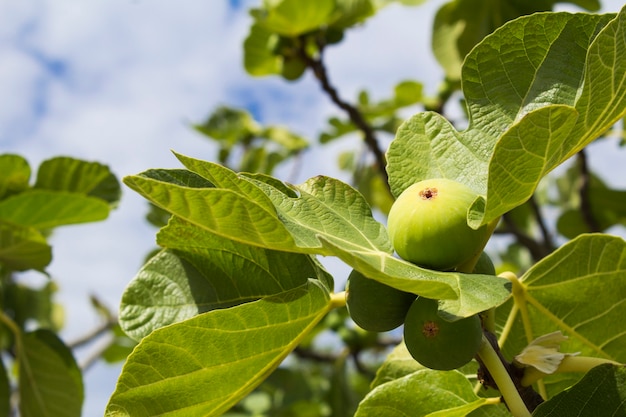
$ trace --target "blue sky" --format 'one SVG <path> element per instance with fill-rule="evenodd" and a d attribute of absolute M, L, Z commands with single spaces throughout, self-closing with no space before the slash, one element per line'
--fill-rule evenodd
<path fill-rule="evenodd" d="M 27 2 L 0 0 L 0 93 L 0 152 L 14 152 L 25 156 L 34 168 L 45 159 L 62 154 L 108 164 L 119 177 L 156 167 L 179 167 L 170 150 L 209 160 L 215 157 L 210 144 L 190 128 L 190 123 L 201 122 L 218 104 L 247 107 L 264 123 L 283 124 L 312 139 L 323 129 L 327 117 L 339 114 L 310 76 L 292 84 L 277 78 L 251 79 L 242 68 L 242 46 L 250 22 L 246 9 L 257 1 L 143 0 L 35 0 Z M 145 254 L 154 247 L 155 230 L 145 223 L 146 202 L 126 188 L 120 206 L 106 222 L 62 228 L 53 236 L 54 260 L 49 270 L 61 286 L 58 299 L 66 308 L 67 327 L 62 335 L 69 340 L 80 335 L 98 322 L 88 303 L 88 294 L 95 293 L 116 310 L 122 291 L 140 267 Z M 443 0 L 433 0 L 414 8 L 391 5 L 362 27 L 350 31 L 340 45 L 329 49 L 326 56 L 332 81 L 340 88 L 341 95 L 350 100 L 364 87 L 376 98 L 385 98 L 400 80 L 413 79 L 423 82 L 427 93 L 434 93 L 442 75 L 429 51 L 431 18 Z M 87 396 L 84 411 L 85 416 L 101 415 L 119 373 L 119 368 L 99 365 L 86 374 Z M 314 150 L 306 155 L 300 181 L 317 174 L 338 176 L 335 161 Z M 622 1 L 604 1 L 606 11 L 618 11 Z M 333 152 L 356 143 L 352 142 L 324 149 Z"/>

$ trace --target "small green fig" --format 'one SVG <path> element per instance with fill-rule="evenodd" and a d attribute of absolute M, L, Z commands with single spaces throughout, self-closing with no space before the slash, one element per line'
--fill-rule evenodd
<path fill-rule="evenodd" d="M 486 252 L 482 252 L 471 274 L 495 275 L 496 275 L 496 270 L 494 265 L 491 259 Z"/>
<path fill-rule="evenodd" d="M 302 76 L 306 69 L 307 65 L 305 61 L 298 57 L 284 56 L 282 65 L 281 74 L 286 80 L 292 81 L 296 80 Z"/>
<path fill-rule="evenodd" d="M 482 250 L 490 234 L 486 225 L 474 230 L 466 222 L 468 210 L 477 196 L 476 192 L 464 184 L 448 179 L 428 179 L 414 184 L 406 189 L 393 204 L 388 217 L 388 230 L 393 245 L 399 256 L 406 260 L 426 268 L 444 271 L 453 269 L 477 254 Z"/>
<path fill-rule="evenodd" d="M 476 356 L 482 341 L 482 325 L 477 315 L 451 322 L 445 320 L 437 314 L 439 303 L 435 300 L 419 297 L 411 305 L 406 317 L 404 327 L 404 341 L 409 352 L 416 361 L 428 368 L 438 370 L 449 370 L 456 369 L 470 362 Z"/>
<path fill-rule="evenodd" d="M 376 332 L 390 331 L 402 325 L 408 310 L 415 298 L 415 294 L 404 292 L 366 277 L 354 269 L 349 276 L 346 288 L 346 302 L 349 313 L 355 323 L 363 329 Z"/>

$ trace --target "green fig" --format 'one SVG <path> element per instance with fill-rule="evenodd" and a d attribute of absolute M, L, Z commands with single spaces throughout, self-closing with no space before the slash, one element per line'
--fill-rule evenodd
<path fill-rule="evenodd" d="M 438 370 L 450 370 L 459 368 L 472 360 L 477 353 L 482 341 L 482 330 L 481 321 L 477 315 L 451 322 L 445 320 L 437 314 L 439 304 L 436 300 L 418 297 L 411 306 L 406 316 L 404 327 L 404 341 L 409 352 L 416 361 L 428 368 Z"/>
<path fill-rule="evenodd" d="M 401 326 L 409 308 L 416 297 L 415 294 L 404 292 L 366 277 L 354 269 L 349 276 L 346 288 L 346 302 L 349 313 L 355 323 L 363 329 L 376 332 L 389 331 Z"/>
<path fill-rule="evenodd" d="M 292 81 L 296 80 L 302 76 L 306 69 L 307 65 L 305 61 L 298 57 L 284 56 L 282 65 L 281 74 L 286 80 Z"/>
<path fill-rule="evenodd" d="M 468 210 L 478 195 L 468 186 L 449 179 L 428 179 L 414 184 L 406 189 L 393 204 L 388 216 L 388 230 L 394 248 L 400 257 L 419 266 L 442 271 L 451 270 L 479 253 L 483 248 L 489 236 L 489 231 L 486 225 L 474 230 L 467 223 Z"/>
<path fill-rule="evenodd" d="M 491 259 L 486 252 L 482 252 L 480 256 L 473 269 L 472 274 L 496 275 L 496 270 L 494 265 Z"/>

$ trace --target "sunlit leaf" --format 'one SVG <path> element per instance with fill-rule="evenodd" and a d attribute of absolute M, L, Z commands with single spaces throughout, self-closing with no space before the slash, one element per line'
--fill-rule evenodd
<path fill-rule="evenodd" d="M 64 225 L 98 221 L 106 219 L 110 211 L 110 206 L 103 199 L 64 191 L 52 191 L 40 189 L 14 195 L 0 202 L 0 218 L 19 225 L 32 227 L 38 229 L 48 229 Z"/>
<path fill-rule="evenodd" d="M 508 302 L 498 313 L 498 319 L 501 326 L 507 319 L 510 323 L 502 349 L 509 358 L 515 356 L 534 338 L 560 330 L 569 339 L 561 344 L 560 352 L 602 357 L 624 363 L 626 359 L 626 334 L 623 330 L 623 322 L 621 318 L 626 316 L 626 244 L 622 238 L 606 235 L 593 234 L 579 236 L 533 266 L 521 279 L 522 292 L 516 300 L 517 305 L 513 310 Z M 581 376 L 576 374 L 562 375 L 546 378 L 549 394 L 555 393 Z"/>
<path fill-rule="evenodd" d="M 559 13 L 536 14 L 511 21 L 486 38 L 467 55 L 463 68 L 463 89 L 470 113 L 470 125 L 465 132 L 457 132 L 443 117 L 433 113 L 421 113 L 408 120 L 400 129 L 388 152 L 388 170 L 392 189 L 396 195 L 416 181 L 424 178 L 441 177 L 455 179 L 470 186 L 483 197 L 475 203 L 468 219 L 473 227 L 485 224 L 528 199 L 542 177 L 593 140 L 623 116 L 626 111 L 626 85 L 622 81 L 626 69 L 624 33 L 626 10 L 617 16 Z"/>
<path fill-rule="evenodd" d="M 158 206 L 190 222 L 211 232 L 246 244 L 250 244 L 278 250 L 294 250 L 294 244 L 291 236 L 277 216 L 275 210 L 262 200 L 258 201 L 251 200 L 244 195 L 228 189 L 208 188 L 193 188 L 164 182 L 162 175 L 155 176 L 155 171 L 147 171 L 141 174 L 125 178 L 124 182 Z"/>
<path fill-rule="evenodd" d="M 384 362 L 379 368 L 371 385 L 374 388 L 385 383 L 398 379 L 418 371 L 425 369 L 422 365 L 417 362 L 409 353 L 404 343 L 399 343 L 387 356 Z"/>
<path fill-rule="evenodd" d="M 383 252 L 348 250 L 342 248 L 341 243 L 329 237 L 324 243 L 337 257 L 367 277 L 407 292 L 412 292 L 428 298 L 441 299 L 440 308 L 454 318 L 467 317 L 501 304 L 510 297 L 510 285 L 505 279 L 494 276 L 433 271 L 421 268 Z"/>
<path fill-rule="evenodd" d="M 30 167 L 26 159 L 18 155 L 12 154 L 2 154 L 0 157 L 0 200 L 9 195 L 20 192 L 28 188 L 31 171 Z"/>
<path fill-rule="evenodd" d="M 550 11 L 559 0 L 546 0 L 522 1 L 500 0 L 489 2 L 470 0 L 454 0 L 445 4 L 438 10 L 434 20 L 432 39 L 432 48 L 436 58 L 445 71 L 447 79 L 454 80 L 460 79 L 461 73 L 461 66 L 465 57 L 476 44 L 480 42 L 483 38 L 508 21 L 524 15 L 528 15 L 535 12 Z M 600 5 L 598 0 L 579 0 L 570 2 L 592 11 L 598 10 Z"/>
<path fill-rule="evenodd" d="M 298 344 L 302 337 L 327 313 L 330 306 L 328 292 L 314 280 L 307 285 L 280 295 L 245 304 L 228 309 L 212 311 L 174 325 L 157 330 L 142 340 L 127 360 L 114 393 L 107 407 L 106 415 L 110 417 L 130 416 L 134 417 L 155 416 L 219 416 L 235 404 L 265 379 Z"/>
<path fill-rule="evenodd" d="M 263 8 L 259 9 L 252 9 L 251 12 L 257 23 L 269 31 L 283 35 L 290 36 L 297 36 L 329 23 L 329 19 L 335 9 L 335 0 L 274 0 L 271 2 L 266 2 Z"/>
<path fill-rule="evenodd" d="M 71 192 L 99 198 L 112 205 L 117 203 L 121 195 L 121 191 L 119 182 L 108 166 L 95 162 L 90 162 L 68 157 L 56 157 L 43 162 L 38 169 L 36 181 L 34 187 L 40 189 Z"/>
<path fill-rule="evenodd" d="M 380 417 L 399 417 L 408 416 L 415 417 L 436 415 L 438 416 L 461 417 L 485 405 L 487 400 L 478 396 L 474 393 L 472 384 L 459 371 L 436 371 L 424 369 L 386 383 L 379 385 L 371 391 L 359 405 L 355 417 L 375 416 Z"/>
<path fill-rule="evenodd" d="M 7 268 L 18 271 L 30 269 L 42 270 L 52 261 L 52 250 L 43 236 L 39 231 L 31 227 L 20 226 L 1 220 L 0 221 L 0 263 L 4 264 Z"/>
<path fill-rule="evenodd" d="M 244 42 L 244 67 L 249 74 L 255 76 L 262 76 L 274 74 L 279 74 L 282 66 L 282 57 L 273 53 L 270 48 L 269 45 L 273 33 L 259 24 L 253 24 L 250 29 L 250 32 Z"/>

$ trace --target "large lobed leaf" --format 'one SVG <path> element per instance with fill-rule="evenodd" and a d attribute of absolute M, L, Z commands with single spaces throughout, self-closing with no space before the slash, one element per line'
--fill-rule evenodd
<path fill-rule="evenodd" d="M 436 14 L 433 26 L 432 47 L 435 56 L 446 73 L 446 79 L 453 80 L 459 80 L 461 76 L 461 69 L 464 58 L 476 44 L 502 24 L 517 17 L 543 11 L 548 11 L 552 9 L 555 3 L 561 3 L 557 0 L 536 0 L 532 1 L 520 0 L 499 0 L 488 2 L 473 0 L 454 0 L 443 5 Z M 597 11 L 600 5 L 598 0 L 576 0 L 569 2 L 592 11 Z"/>
<path fill-rule="evenodd" d="M 239 243 L 277 251 L 336 256 L 368 277 L 398 288 L 433 298 L 454 300 L 443 307 L 454 316 L 467 316 L 500 304 L 510 295 L 506 281 L 498 277 L 477 275 L 469 276 L 456 273 L 444 273 L 423 269 L 394 257 L 387 233 L 383 225 L 373 218 L 371 210 L 362 195 L 348 185 L 332 178 L 320 176 L 313 178 L 298 186 L 290 186 L 270 177 L 237 174 L 217 164 L 177 155 L 189 170 L 186 174 L 176 171 L 176 178 L 167 170 L 151 170 L 139 175 L 125 178 L 125 182 L 154 203 L 190 224 L 216 235 Z M 185 177 L 201 176 L 208 182 L 203 185 L 200 180 L 195 187 L 186 185 Z M 161 245 L 169 247 L 169 243 L 160 240 Z M 185 234 L 193 233 L 190 227 Z"/>
<path fill-rule="evenodd" d="M 174 325 L 157 330 L 142 340 L 129 357 L 123 369 L 115 391 L 108 404 L 106 412 L 107 417 L 130 416 L 134 417 L 155 416 L 218 416 L 230 408 L 265 379 L 300 342 L 303 338 L 329 310 L 331 305 L 328 290 L 317 281 L 310 281 L 303 286 L 276 296 L 222 310 L 211 311 Z"/>
<path fill-rule="evenodd" d="M 626 243 L 622 238 L 606 235 L 592 234 L 579 236 L 536 264 L 520 278 L 521 286 L 513 308 L 513 300 L 498 309 L 498 321 L 504 332 L 502 350 L 509 359 L 517 354 L 534 338 L 559 330 L 569 338 L 561 347 L 561 352 L 578 353 L 582 355 L 606 358 L 626 364 L 626 333 L 623 327 L 623 318 L 626 314 Z M 548 393 L 552 394 L 570 385 L 580 375 L 559 375 L 547 379 Z"/>
<path fill-rule="evenodd" d="M 506 24 L 478 44 L 465 59 L 462 75 L 463 90 L 470 115 L 470 127 L 459 133 L 440 115 L 428 112 L 416 114 L 400 128 L 388 151 L 388 171 L 393 192 L 397 195 L 417 180 L 436 177 L 452 178 L 466 184 L 481 195 L 468 214 L 468 223 L 474 227 L 487 223 L 527 200 L 532 194 L 541 178 L 604 132 L 626 113 L 626 62 L 626 8 L 618 15 L 602 15 L 555 13 L 541 13 L 517 19 Z"/>

